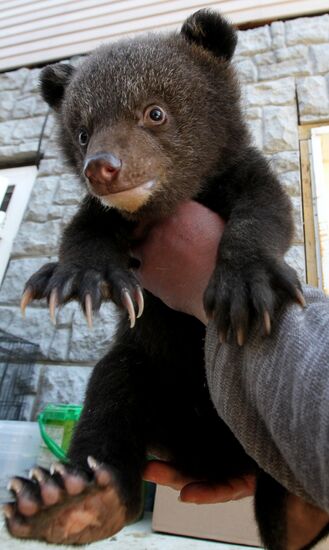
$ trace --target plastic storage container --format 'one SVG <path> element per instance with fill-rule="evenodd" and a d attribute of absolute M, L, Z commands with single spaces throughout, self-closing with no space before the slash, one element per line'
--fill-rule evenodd
<path fill-rule="evenodd" d="M 6 488 L 11 477 L 17 475 L 26 477 L 30 469 L 37 463 L 40 451 L 41 442 L 42 442 L 38 424 L 34 422 L 10 421 L 0 420 L 0 503 L 6 502 L 11 500 L 10 496 Z"/>

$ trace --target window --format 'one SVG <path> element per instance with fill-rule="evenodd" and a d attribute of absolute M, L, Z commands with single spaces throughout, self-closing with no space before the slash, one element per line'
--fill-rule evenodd
<path fill-rule="evenodd" d="M 36 166 L 29 166 L 23 167 L 0 170 L 0 285 L 1 285 L 9 259 L 13 243 L 25 211 L 37 172 Z"/>
<path fill-rule="evenodd" d="M 302 127 L 301 154 L 301 167 L 303 196 L 304 226 L 307 272 L 307 279 L 309 283 L 322 289 L 329 296 L 329 126 L 319 125 Z"/>

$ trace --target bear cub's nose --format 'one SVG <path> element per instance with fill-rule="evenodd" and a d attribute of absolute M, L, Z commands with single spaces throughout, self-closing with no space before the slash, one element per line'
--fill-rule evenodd
<path fill-rule="evenodd" d="M 110 153 L 100 153 L 95 155 L 94 155 L 87 158 L 84 166 L 84 174 L 93 186 L 93 187 L 102 186 L 108 187 L 117 176 L 121 168 L 122 163 L 116 156 Z"/>

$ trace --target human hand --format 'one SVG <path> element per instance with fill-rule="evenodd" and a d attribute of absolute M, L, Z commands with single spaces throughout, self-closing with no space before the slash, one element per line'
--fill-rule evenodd
<path fill-rule="evenodd" d="M 217 214 L 197 202 L 191 201 L 179 206 L 175 213 L 171 217 L 160 221 L 149 230 L 146 237 L 133 252 L 135 257 L 139 259 L 141 264 L 137 274 L 142 286 L 158 297 L 171 308 L 193 315 L 207 325 L 207 318 L 203 305 L 203 295 L 215 267 L 218 245 L 224 230 L 224 223 Z"/>
<path fill-rule="evenodd" d="M 181 474 L 173 466 L 166 462 L 156 460 L 149 461 L 144 471 L 144 480 L 167 486 L 180 491 L 180 500 L 187 503 L 204 504 L 224 503 L 232 500 L 236 500 L 253 495 L 255 491 L 255 477 L 250 475 L 239 478 L 233 479 L 222 484 L 212 484 L 192 479 Z"/>

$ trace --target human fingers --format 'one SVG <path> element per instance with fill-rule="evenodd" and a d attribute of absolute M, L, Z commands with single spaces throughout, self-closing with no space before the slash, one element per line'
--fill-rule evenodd
<path fill-rule="evenodd" d="M 144 471 L 143 476 L 144 480 L 153 482 L 161 485 L 165 485 L 179 491 L 186 485 L 196 481 L 189 477 L 183 475 L 172 466 L 168 463 L 163 461 L 153 460 L 155 461 L 149 461 Z"/>
<path fill-rule="evenodd" d="M 253 495 L 255 491 L 255 476 L 244 476 L 246 477 L 236 478 L 226 483 L 217 484 L 213 484 L 201 482 L 193 482 L 183 487 L 180 494 L 181 501 L 199 504 L 207 504 L 222 503 L 247 497 Z"/>

